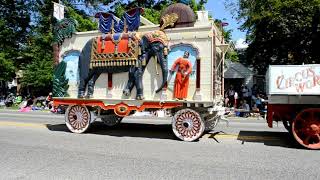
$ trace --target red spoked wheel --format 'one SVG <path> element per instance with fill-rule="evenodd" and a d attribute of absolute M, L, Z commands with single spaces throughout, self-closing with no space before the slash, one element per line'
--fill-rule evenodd
<path fill-rule="evenodd" d="M 69 106 L 66 112 L 65 117 L 65 121 L 68 128 L 71 132 L 78 133 L 82 133 L 86 131 L 89 128 L 91 115 L 89 111 L 85 106 L 75 105 L 73 106 Z"/>
<path fill-rule="evenodd" d="M 199 113 L 191 109 L 183 109 L 181 110 L 180 110 L 174 115 L 172 123 L 172 128 L 175 135 L 180 139 L 184 141 L 192 141 L 196 140 L 201 137 L 205 129 L 205 125 Z"/>
<path fill-rule="evenodd" d="M 320 108 L 310 108 L 302 111 L 297 115 L 292 124 L 292 132 L 294 137 L 298 143 L 305 147 L 309 149 L 320 149 Z"/>

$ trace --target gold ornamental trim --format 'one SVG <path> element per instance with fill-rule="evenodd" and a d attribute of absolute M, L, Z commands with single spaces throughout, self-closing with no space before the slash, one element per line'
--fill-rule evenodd
<path fill-rule="evenodd" d="M 112 42 L 114 43 L 118 43 L 116 44 L 115 45 L 115 52 L 111 53 L 98 53 L 98 49 L 97 42 L 100 38 L 99 36 L 92 41 L 91 57 L 90 68 L 99 67 L 120 66 L 124 66 L 135 65 L 138 58 L 140 49 L 138 40 L 136 39 L 129 38 L 128 45 L 129 51 L 126 53 L 121 53 L 117 52 L 117 45 L 121 41 L 114 42 L 112 38 Z"/>
<path fill-rule="evenodd" d="M 178 14 L 174 13 L 170 13 L 172 14 L 166 14 L 161 20 L 163 23 L 161 27 L 160 28 L 161 32 L 162 31 L 167 27 L 169 26 L 173 27 L 175 22 L 177 21 L 179 17 Z"/>

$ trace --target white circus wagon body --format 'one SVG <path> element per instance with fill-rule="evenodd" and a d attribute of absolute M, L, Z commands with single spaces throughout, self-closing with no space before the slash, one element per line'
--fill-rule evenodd
<path fill-rule="evenodd" d="M 112 126 L 118 124 L 124 117 L 140 111 L 154 111 L 164 109 L 172 118 L 172 125 L 173 131 L 177 137 L 185 141 L 192 141 L 200 138 L 204 131 L 212 129 L 217 123 L 223 110 L 223 64 L 224 54 L 228 46 L 224 42 L 220 31 L 208 17 L 207 12 L 198 12 L 198 18 L 192 26 L 168 28 L 159 32 L 159 25 L 141 25 L 138 31 L 120 33 L 117 38 L 112 34 L 103 34 L 99 31 L 77 32 L 70 38 L 66 38 L 59 48 L 59 64 L 64 63 L 64 67 L 58 76 L 64 76 L 67 81 L 65 91 L 61 97 L 54 97 L 54 106 L 68 106 L 65 116 L 67 126 L 72 132 L 79 133 L 85 132 L 96 118 L 101 118 L 107 125 Z M 81 71 L 78 67 L 82 67 L 84 50 L 91 39 L 98 39 L 96 49 L 106 46 L 99 53 L 105 53 L 103 57 L 96 52 L 90 52 L 101 57 L 93 61 L 91 55 L 90 69 L 95 68 L 102 71 L 94 81 L 94 91 L 88 96 L 83 96 L 79 90 Z M 187 50 L 189 54 L 188 60 L 191 64 L 191 71 L 188 75 L 189 80 L 186 97 L 179 99 L 175 98 L 175 78 L 176 72 L 170 70 L 174 62 L 183 55 Z M 165 65 L 161 64 L 160 55 L 150 53 L 151 58 L 144 63 L 141 41 L 142 37 L 150 40 L 146 34 L 153 38 L 159 38 L 165 39 L 164 45 Z M 141 77 L 143 96 L 138 96 L 137 79 L 134 79 L 133 88 L 125 93 L 125 89 L 130 81 L 130 71 L 138 66 L 142 66 L 142 77 Z M 115 58 L 121 51 L 125 51 L 121 60 Z M 107 74 L 103 69 L 112 67 L 117 70 L 108 70 Z M 106 42 L 99 42 L 100 37 L 106 37 Z M 126 67 L 132 69 L 128 71 L 119 69 Z M 90 79 L 83 84 L 90 84 Z M 89 86 L 83 90 L 90 91 Z M 106 51 L 112 51 L 112 54 L 107 54 Z M 132 52 L 132 56 L 125 54 Z M 127 42 L 121 45 L 123 40 Z M 136 50 L 134 46 L 140 46 Z M 163 73 L 169 73 L 164 77 Z M 142 65 L 138 64 L 141 59 Z"/>

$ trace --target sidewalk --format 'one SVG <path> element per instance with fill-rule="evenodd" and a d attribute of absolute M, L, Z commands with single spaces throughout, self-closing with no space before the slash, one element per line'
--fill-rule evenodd
<path fill-rule="evenodd" d="M 3 113 L 6 112 L 12 112 L 27 113 L 51 113 L 50 110 L 37 110 L 26 112 L 19 112 L 19 109 L 15 109 L 7 108 L 0 107 L 0 113 L 3 112 Z"/>

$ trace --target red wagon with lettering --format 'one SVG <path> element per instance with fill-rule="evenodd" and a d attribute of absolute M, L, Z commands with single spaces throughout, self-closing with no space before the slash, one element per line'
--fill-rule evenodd
<path fill-rule="evenodd" d="M 307 65 L 273 65 L 269 67 L 267 74 L 267 92 L 269 97 L 268 106 L 268 126 L 272 127 L 274 121 L 282 121 L 287 130 L 291 133 L 295 140 L 301 145 L 309 149 L 320 149 L 320 64 L 309 64 Z"/>

